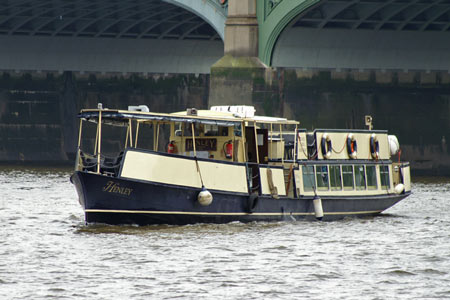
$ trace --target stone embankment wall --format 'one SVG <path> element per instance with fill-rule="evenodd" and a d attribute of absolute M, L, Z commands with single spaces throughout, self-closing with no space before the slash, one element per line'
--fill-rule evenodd
<path fill-rule="evenodd" d="M 402 160 L 411 161 L 413 174 L 440 175 L 450 175 L 450 81 L 449 74 L 430 73 L 360 72 L 327 72 L 279 69 L 262 72 L 255 72 L 250 80 L 237 69 L 228 74 L 223 70 L 213 81 L 216 86 L 214 91 L 216 103 L 209 103 L 210 85 L 209 75 L 172 75 L 132 76 L 88 75 L 67 73 L 61 74 L 32 74 L 0 73 L 0 162 L 73 162 L 76 146 L 78 130 L 77 112 L 82 108 L 95 108 L 99 102 L 110 108 L 125 108 L 129 105 L 146 104 L 152 111 L 169 112 L 184 110 L 188 107 L 204 109 L 213 104 L 240 104 L 255 105 L 258 114 L 283 116 L 301 121 L 302 128 L 365 128 L 364 115 L 372 115 L 375 129 L 386 129 L 399 138 L 402 150 Z M 244 103 L 232 95 L 240 92 L 230 93 L 228 84 L 219 85 L 221 81 L 229 83 L 234 81 L 239 82 L 242 91 L 251 90 Z"/>
<path fill-rule="evenodd" d="M 76 116 L 81 108 L 96 108 L 99 102 L 103 103 L 103 107 L 126 109 L 130 105 L 146 104 L 152 111 L 165 112 L 184 110 L 188 107 L 207 107 L 209 75 L 180 75 L 126 76 L 86 75 L 67 72 L 62 74 L 35 74 L 0 73 L 0 162 L 4 163 L 23 162 L 68 162 L 73 161 L 77 145 L 79 123 Z"/>
<path fill-rule="evenodd" d="M 364 116 L 370 114 L 373 118 L 374 129 L 385 129 L 398 137 L 402 151 L 401 159 L 411 162 L 412 174 L 429 175 L 450 175 L 450 103 L 450 74 L 446 72 L 423 72 L 361 71 L 357 70 L 341 71 L 315 71 L 299 69 L 267 69 L 263 71 L 258 68 L 247 68 L 227 69 L 219 66 L 212 69 L 210 101 L 216 105 L 222 103 L 231 104 L 230 95 L 230 86 L 237 90 L 236 94 L 242 95 L 245 100 L 244 104 L 255 105 L 259 114 L 282 116 L 300 121 L 300 126 L 309 130 L 320 128 L 366 129 Z M 252 91 L 250 96 L 242 92 L 246 90 Z M 337 151 L 343 146 L 339 145 Z"/>
<path fill-rule="evenodd" d="M 374 129 L 385 129 L 398 137 L 402 151 L 401 159 L 411 162 L 412 169 L 414 174 L 434 175 L 450 175 L 450 148 L 448 144 L 450 137 L 450 74 L 431 73 L 359 72 L 307 72 L 299 70 L 284 70 L 279 77 L 283 79 L 284 86 L 282 99 L 284 115 L 300 120 L 302 127 L 311 128 L 367 128 L 364 123 L 364 115 L 372 115 Z"/>

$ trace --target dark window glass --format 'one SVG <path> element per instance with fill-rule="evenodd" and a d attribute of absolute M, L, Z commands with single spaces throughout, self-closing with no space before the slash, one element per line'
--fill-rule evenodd
<path fill-rule="evenodd" d="M 331 166 L 329 167 L 330 175 L 330 180 L 331 190 L 342 190 L 341 177 L 341 167 L 339 166 Z"/>
<path fill-rule="evenodd" d="M 380 171 L 381 187 L 385 189 L 389 188 L 390 186 L 390 185 L 389 166 L 380 166 Z"/>
<path fill-rule="evenodd" d="M 351 166 L 342 166 L 343 185 L 345 190 L 352 190 L 354 189 L 353 170 L 353 166 L 349 165 Z"/>
<path fill-rule="evenodd" d="M 355 165 L 355 171 L 354 169 L 355 175 L 355 179 L 356 189 L 358 190 L 362 190 L 366 189 L 366 181 L 365 174 L 364 165 Z"/>
<path fill-rule="evenodd" d="M 304 190 L 305 192 L 309 191 L 313 191 L 314 189 L 315 184 L 314 179 L 314 170 L 313 166 L 304 166 L 302 167 L 303 183 Z"/>
<path fill-rule="evenodd" d="M 317 186 L 318 190 L 328 190 L 329 188 L 329 181 L 328 170 L 328 166 L 316 166 L 316 172 Z"/>
<path fill-rule="evenodd" d="M 377 184 L 376 171 L 376 167 L 374 166 L 366 166 L 367 184 L 368 189 L 377 189 Z"/>

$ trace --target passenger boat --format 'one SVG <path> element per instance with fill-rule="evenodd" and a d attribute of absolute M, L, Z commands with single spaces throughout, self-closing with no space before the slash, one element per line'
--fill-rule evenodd
<path fill-rule="evenodd" d="M 79 114 L 80 126 L 76 164 L 71 180 L 75 186 L 88 223 L 129 224 L 178 224 L 297 220 L 302 219 L 334 220 L 348 217 L 377 215 L 409 195 L 411 191 L 409 162 L 400 162 L 398 139 L 385 131 L 372 129 L 370 116 L 365 120 L 370 129 L 352 130 L 320 129 L 308 131 L 299 127 L 298 122 L 276 117 L 257 116 L 252 106 L 217 106 L 207 110 L 188 109 L 178 113 L 153 113 L 145 106 L 130 107 L 126 110 L 108 109 L 99 104 L 97 109 L 85 109 Z"/>

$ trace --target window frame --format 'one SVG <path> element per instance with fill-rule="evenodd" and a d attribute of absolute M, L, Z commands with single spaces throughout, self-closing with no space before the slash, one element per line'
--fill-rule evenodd
<path fill-rule="evenodd" d="M 329 165 L 328 172 L 329 170 L 329 184 L 331 191 L 341 191 L 343 190 L 342 175 L 342 169 L 341 165 Z M 334 175 L 338 174 L 338 182 L 334 182 L 337 183 L 340 185 L 333 185 L 333 178 L 337 178 Z M 338 168 L 337 173 L 331 171 L 332 169 L 336 169 L 334 168 Z"/>
<path fill-rule="evenodd" d="M 330 185 L 329 172 L 328 165 L 315 165 L 316 181 L 317 190 L 320 191 L 329 191 L 330 189 Z M 319 186 L 319 175 L 321 175 L 321 182 L 323 182 L 324 184 Z M 317 169 L 319 166 L 320 170 L 318 173 Z M 326 185 L 325 187 L 325 180 L 326 181 Z M 323 171 L 324 169 L 325 171 L 325 172 Z"/>
<path fill-rule="evenodd" d="M 378 189 L 377 170 L 376 166 L 374 165 L 367 165 L 365 166 L 366 178 L 366 186 L 368 190 L 376 190 Z M 374 185 L 369 185 L 369 174 L 368 170 L 370 169 L 373 170 L 371 178 L 374 180 Z M 373 183 L 372 181 L 371 183 Z"/>
<path fill-rule="evenodd" d="M 360 191 L 368 189 L 367 188 L 367 180 L 365 170 L 365 165 L 361 164 L 357 164 L 359 165 L 354 165 L 354 170 L 355 188 L 356 190 L 360 190 Z M 359 180 L 357 180 L 357 173 L 362 175 L 362 182 Z M 360 169 L 362 166 L 363 170 L 361 171 Z M 363 183 L 363 185 L 362 185 L 358 183 Z M 358 173 L 357 171 L 358 169 Z"/>
<path fill-rule="evenodd" d="M 386 189 L 387 191 L 390 187 L 391 186 L 390 182 L 390 173 L 389 166 L 387 165 L 381 165 L 379 166 L 380 174 L 380 185 L 381 189 Z M 384 175 L 382 174 L 386 174 L 387 176 L 387 180 L 386 185 L 383 185 L 383 178 L 386 178 L 382 176 Z M 385 168 L 386 170 L 386 172 L 382 172 L 382 168 Z"/>
<path fill-rule="evenodd" d="M 342 165 L 341 171 L 342 173 L 342 181 L 343 189 L 348 191 L 352 191 L 355 190 L 355 185 L 354 170 L 354 166 L 352 165 Z M 352 186 L 346 186 L 345 184 L 344 175 L 345 175 L 347 179 L 349 174 L 350 175 Z M 351 171 L 350 172 L 346 170 L 344 174 L 344 168 L 348 168 L 346 167 L 350 167 Z"/>
<path fill-rule="evenodd" d="M 313 165 L 303 165 L 301 166 L 302 172 L 302 179 L 303 191 L 306 192 L 314 192 L 315 190 L 316 185 L 315 178 L 315 169 Z M 307 187 L 304 183 L 309 182 L 311 185 Z M 309 179 L 309 180 L 305 180 L 305 175 L 306 176 L 310 176 Z M 312 170 L 312 172 L 305 172 L 305 170 Z"/>

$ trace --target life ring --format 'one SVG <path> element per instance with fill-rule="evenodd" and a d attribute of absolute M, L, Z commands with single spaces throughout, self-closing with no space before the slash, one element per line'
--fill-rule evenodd
<path fill-rule="evenodd" d="M 254 193 L 250 195 L 247 200 L 247 209 L 249 213 L 252 213 L 255 209 L 258 203 L 258 195 Z"/>
<path fill-rule="evenodd" d="M 322 136 L 321 143 L 321 151 L 324 158 L 329 159 L 331 158 L 332 152 L 332 144 L 330 136 L 326 133 L 325 132 Z"/>
<path fill-rule="evenodd" d="M 356 139 L 354 135 L 350 133 L 347 138 L 347 150 L 348 154 L 351 159 L 356 159 L 357 157 L 357 144 Z"/>
<path fill-rule="evenodd" d="M 378 139 L 376 135 L 377 134 L 372 134 L 370 138 L 370 150 L 372 158 L 376 159 L 377 161 L 379 158 L 379 144 Z"/>

